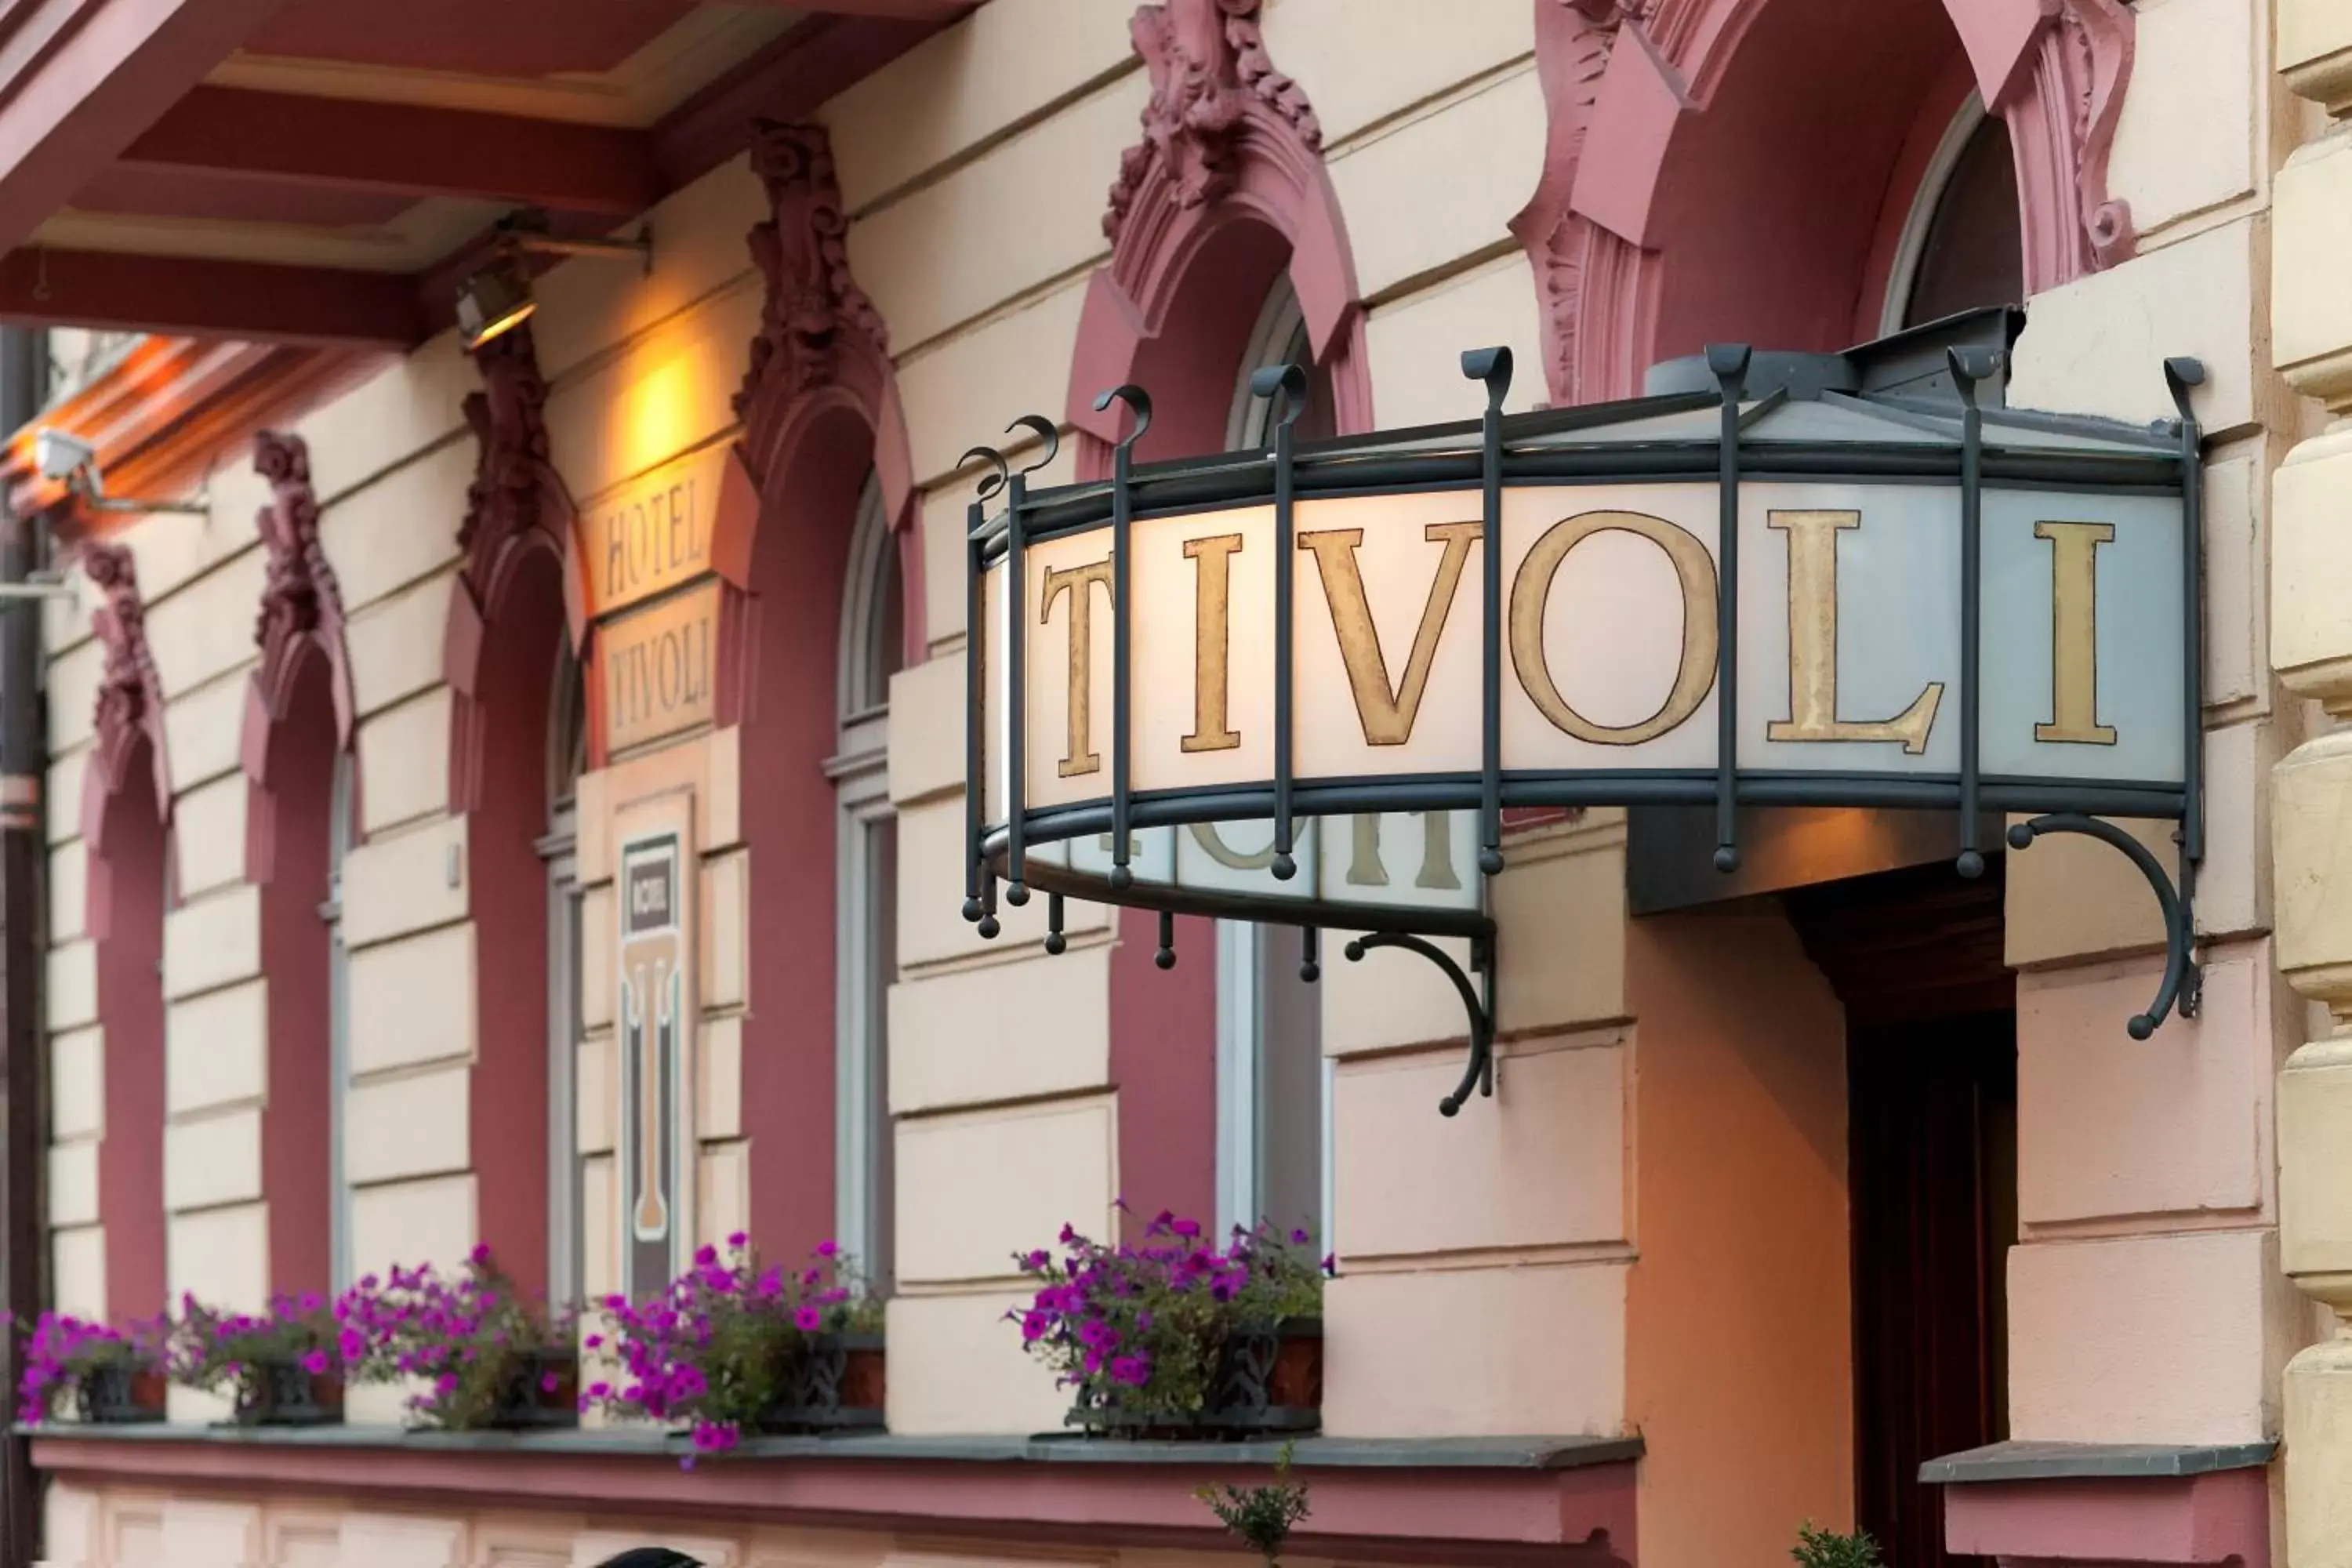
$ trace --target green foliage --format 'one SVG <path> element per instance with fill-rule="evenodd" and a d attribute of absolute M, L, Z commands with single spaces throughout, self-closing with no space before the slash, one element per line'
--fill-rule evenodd
<path fill-rule="evenodd" d="M 241 1410 L 259 1398 L 265 1365 L 295 1363 L 314 1374 L 325 1374 L 333 1369 L 326 1348 L 334 1342 L 333 1322 L 320 1297 L 308 1293 L 300 1298 L 275 1297 L 263 1315 L 221 1312 L 184 1294 L 180 1318 L 173 1324 L 166 1357 L 166 1373 L 181 1385 L 232 1396 Z"/>
<path fill-rule="evenodd" d="M 1801 1568 L 1885 1568 L 1878 1545 L 1867 1531 L 1858 1531 L 1851 1534 L 1842 1534 L 1818 1527 L 1810 1519 L 1800 1527 L 1799 1543 L 1790 1554 Z"/>
<path fill-rule="evenodd" d="M 1294 1446 L 1286 1442 L 1281 1449 L 1272 1483 L 1246 1488 L 1229 1485 L 1198 1487 L 1193 1494 L 1209 1507 L 1227 1531 L 1264 1558 L 1269 1568 L 1276 1568 L 1280 1552 L 1294 1527 L 1310 1514 L 1307 1487 L 1288 1479 Z"/>

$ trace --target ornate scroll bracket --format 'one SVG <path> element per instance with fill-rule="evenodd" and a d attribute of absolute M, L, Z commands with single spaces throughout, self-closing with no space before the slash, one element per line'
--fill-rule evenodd
<path fill-rule="evenodd" d="M 2147 1040 L 2177 1004 L 2181 1017 L 2195 1018 L 2201 1000 L 2201 968 L 2194 958 L 2193 914 L 2185 890 L 2176 890 L 2164 868 L 2146 846 L 2112 822 L 2079 814 L 2064 813 L 2042 816 L 2010 826 L 2007 838 L 2013 848 L 2023 851 L 2043 834 L 2072 833 L 2096 838 L 2123 852 L 2144 875 L 2158 898 L 2167 933 L 2167 960 L 2157 994 L 2147 1009 L 2127 1021 L 2126 1030 L 2135 1040 Z"/>
<path fill-rule="evenodd" d="M 1495 938 L 1491 931 L 1472 939 L 1471 964 L 1484 984 L 1474 984 L 1469 974 L 1445 951 L 1425 938 L 1397 932 L 1372 933 L 1349 941 L 1343 952 L 1349 962 L 1360 962 L 1368 952 L 1387 947 L 1415 953 L 1439 969 L 1457 992 L 1469 1020 L 1470 1051 L 1464 1076 L 1453 1092 L 1440 1100 L 1440 1111 L 1448 1118 L 1457 1115 L 1475 1087 L 1483 1098 L 1494 1093 L 1495 990 L 1496 986 Z"/>
<path fill-rule="evenodd" d="M 1494 1093 L 1494 1045 L 1496 1031 L 1495 934 L 1491 928 L 1471 938 L 1471 965 L 1467 972 L 1444 949 L 1423 937 L 1395 931 L 1369 933 L 1350 940 L 1342 950 L 1349 963 L 1360 962 L 1372 950 L 1391 949 L 1415 953 L 1440 970 L 1456 992 L 1467 1015 L 1470 1052 L 1460 1083 L 1439 1102 L 1442 1115 L 1455 1117 L 1474 1091 L 1489 1099 Z M 1065 897 L 1049 892 L 1045 952 L 1058 956 L 1066 951 Z M 1173 913 L 1163 910 L 1158 914 L 1154 964 L 1164 972 L 1176 966 Z M 1319 929 L 1303 927 L 1300 979 L 1311 984 L 1320 980 Z M 981 935 L 992 939 L 998 932 L 992 910 L 981 918 Z M 966 908 L 981 907 L 979 900 Z"/>

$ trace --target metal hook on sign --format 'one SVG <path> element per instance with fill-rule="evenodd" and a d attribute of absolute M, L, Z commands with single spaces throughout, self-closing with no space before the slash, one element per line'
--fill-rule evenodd
<path fill-rule="evenodd" d="M 1253 373 L 1249 384 L 1253 397 L 1270 401 L 1278 394 L 1287 394 L 1287 400 L 1281 411 L 1279 424 L 1284 426 L 1295 426 L 1306 411 L 1308 390 L 1307 377 L 1303 368 L 1294 363 L 1264 367 Z"/>
<path fill-rule="evenodd" d="M 1127 383 L 1105 391 L 1097 397 L 1093 405 L 1097 412 L 1107 411 L 1114 401 L 1125 404 L 1131 412 L 1133 425 L 1128 435 L 1117 444 L 1119 447 L 1132 449 L 1141 439 L 1151 425 L 1154 406 L 1149 394 L 1137 384 Z"/>
<path fill-rule="evenodd" d="M 977 487 L 978 496 L 983 500 L 991 499 L 1002 490 L 1009 479 L 1010 470 L 1003 454 L 992 447 L 976 446 L 966 450 L 957 461 L 959 470 L 977 458 L 989 464 L 992 471 L 982 477 Z"/>
<path fill-rule="evenodd" d="M 1507 395 L 1514 374 L 1514 356 L 1509 346 L 1498 346 L 1464 351 L 1460 356 L 1461 372 L 1467 378 L 1483 382 L 1486 393 L 1488 408 L 1499 413 Z"/>
<path fill-rule="evenodd" d="M 1057 455 L 1060 438 L 1057 427 L 1044 416 L 1033 414 L 1019 416 L 1006 426 L 1007 434 L 1024 428 L 1037 436 L 1042 445 L 1042 452 L 1036 458 L 1017 470 L 1024 474 L 1035 471 L 1052 463 Z"/>

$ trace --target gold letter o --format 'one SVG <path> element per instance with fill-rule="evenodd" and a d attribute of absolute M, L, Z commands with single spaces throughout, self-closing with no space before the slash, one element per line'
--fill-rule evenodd
<path fill-rule="evenodd" d="M 1717 584 L 1715 563 L 1703 542 L 1689 531 L 1664 519 L 1628 511 L 1599 510 L 1565 518 L 1547 530 L 1528 554 L 1513 585 L 1509 613 L 1509 636 L 1514 662 L 1524 689 L 1541 713 L 1561 731 L 1590 743 L 1622 746 L 1639 745 L 1674 730 L 1696 712 L 1715 682 L 1718 644 L 1715 612 Z M 1577 713 L 1561 696 L 1549 670 L 1543 642 L 1543 624 L 1553 578 L 1569 552 L 1590 536 L 1607 531 L 1622 531 L 1650 541 L 1666 555 L 1677 576 L 1683 602 L 1683 646 L 1674 686 L 1662 707 L 1647 720 L 1622 728 L 1596 725 Z"/>

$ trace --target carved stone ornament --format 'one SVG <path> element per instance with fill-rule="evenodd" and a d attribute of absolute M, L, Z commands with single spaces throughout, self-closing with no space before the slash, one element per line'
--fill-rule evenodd
<path fill-rule="evenodd" d="M 1510 224 L 1534 265 L 1541 295 L 1545 383 L 1549 400 L 1559 405 L 1591 400 L 1579 363 L 1580 329 L 1591 330 L 1582 318 L 1584 282 L 1595 247 L 1615 237 L 1570 209 L 1574 180 L 1601 88 L 1624 21 L 1641 19 L 1646 9 L 1638 0 L 1549 0 L 1538 10 L 1538 71 L 1549 110 L 1545 165 L 1536 195 Z"/>
<path fill-rule="evenodd" d="M 257 513 L 257 526 L 268 556 L 256 641 L 266 649 L 318 631 L 323 624 L 341 621 L 340 590 L 319 539 L 320 511 L 311 483 L 306 444 L 298 437 L 263 430 L 255 438 L 254 468 L 270 484 L 271 499 Z"/>
<path fill-rule="evenodd" d="M 1153 89 L 1141 116 L 1143 139 L 1124 153 L 1103 222 L 1105 235 L 1116 241 L 1139 193 L 1155 164 L 1167 170 L 1179 206 L 1207 205 L 1223 196 L 1232 184 L 1234 143 L 1247 117 L 1265 114 L 1286 127 L 1310 150 L 1320 152 L 1322 132 L 1304 93 L 1294 80 L 1273 68 L 1258 18 L 1261 0 L 1169 0 L 1138 9 L 1129 24 L 1136 48 L 1149 69 Z"/>
<path fill-rule="evenodd" d="M 755 127 L 751 150 L 751 167 L 764 186 L 772 216 L 752 227 L 747 244 L 767 286 L 761 329 L 751 346 L 747 373 L 733 403 L 738 416 L 749 425 L 754 405 L 767 398 L 783 404 L 837 378 L 841 353 L 855 342 L 877 356 L 887 356 L 887 333 L 879 312 L 851 275 L 845 242 L 847 226 L 827 134 L 822 126 L 761 121 Z"/>
<path fill-rule="evenodd" d="M 283 716 L 306 647 L 315 647 L 328 660 L 338 744 L 348 744 L 354 718 L 339 585 L 320 540 L 320 510 L 312 487 L 306 443 L 299 437 L 263 430 L 255 436 L 254 466 L 270 486 L 270 501 L 257 512 L 257 522 L 267 553 L 267 569 L 255 638 L 262 652 L 254 679 L 260 710 L 254 721 L 270 721 Z M 248 743 L 266 746 L 266 737 L 255 735 Z"/>
<path fill-rule="evenodd" d="M 501 546 L 515 536 L 543 524 L 542 510 L 552 474 L 544 410 L 549 390 L 538 365 L 530 329 L 527 323 L 488 340 L 473 355 L 484 385 L 465 397 L 462 413 L 477 441 L 478 461 L 457 542 L 471 579 L 484 585 Z"/>
<path fill-rule="evenodd" d="M 2030 293 L 2118 263 L 2134 256 L 2137 241 L 2127 203 L 2107 194 L 2107 167 L 2134 53 L 2134 16 L 2121 0 L 2045 0 L 2045 10 L 2055 15 L 2039 44 L 2030 83 L 2014 89 L 2000 105 L 2020 151 L 2024 200 L 2032 209 L 2042 180 L 2054 182 L 2045 199 L 2052 209 L 2074 215 L 2074 224 L 2051 226 L 2047 236 L 2028 235 L 2027 283 Z"/>
<path fill-rule="evenodd" d="M 92 612 L 92 629 L 105 652 L 94 708 L 97 760 L 109 790 L 121 786 L 125 764 L 142 735 L 150 741 L 160 807 L 170 800 L 163 748 L 163 700 L 159 675 L 145 637 L 143 605 L 130 550 L 121 543 L 91 539 L 80 547 L 79 558 L 86 575 L 101 595 L 101 603 Z"/>

